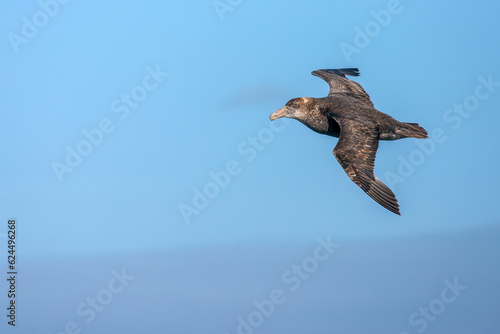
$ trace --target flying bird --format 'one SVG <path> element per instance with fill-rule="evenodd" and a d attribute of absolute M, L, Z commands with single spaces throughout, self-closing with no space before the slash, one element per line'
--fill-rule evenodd
<path fill-rule="evenodd" d="M 386 114 L 376 110 L 369 96 L 359 83 L 350 80 L 346 76 L 359 76 L 359 70 L 355 68 L 345 68 L 343 69 L 326 69 L 313 71 L 312 74 L 326 81 L 330 87 L 329 96 L 322 98 L 301 97 L 293 99 L 287 102 L 285 106 L 270 115 L 271 122 L 282 117 L 296 119 L 314 131 L 323 134 L 339 138 L 338 142 L 333 151 L 335 157 L 351 180 L 383 207 L 396 214 L 400 215 L 399 205 L 393 191 L 374 175 L 374 163 L 379 140 L 395 140 L 403 138 L 428 138 L 427 131 L 416 123 L 410 123 L 400 122 Z"/>

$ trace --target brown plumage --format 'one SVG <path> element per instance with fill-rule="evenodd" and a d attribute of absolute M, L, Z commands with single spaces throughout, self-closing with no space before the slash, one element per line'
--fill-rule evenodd
<path fill-rule="evenodd" d="M 271 121 L 281 117 L 286 117 L 296 119 L 311 129 L 319 133 L 339 138 L 338 142 L 333 151 L 334 155 L 350 179 L 378 203 L 393 213 L 400 215 L 398 202 L 393 192 L 373 174 L 374 162 L 379 140 L 395 140 L 408 137 L 419 138 L 428 138 L 427 131 L 415 123 L 408 123 L 400 122 L 388 115 L 376 110 L 368 95 L 359 83 L 349 80 L 345 75 L 358 76 L 360 72 L 355 68 L 347 68 L 345 69 L 332 69 L 315 71 L 311 73 L 326 81 L 330 87 L 330 91 L 327 97 L 321 98 L 298 98 L 288 101 L 285 107 L 278 110 L 270 116 Z"/>

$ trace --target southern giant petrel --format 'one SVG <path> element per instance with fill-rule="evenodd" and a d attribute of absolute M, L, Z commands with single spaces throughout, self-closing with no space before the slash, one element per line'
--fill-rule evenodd
<path fill-rule="evenodd" d="M 368 95 L 359 83 L 349 80 L 346 75 L 359 76 L 358 68 L 345 68 L 343 69 L 328 69 L 313 71 L 312 74 L 326 81 L 330 87 L 329 96 L 322 98 L 313 98 L 305 97 L 292 99 L 282 108 L 270 115 L 271 122 L 282 117 L 296 119 L 314 131 L 323 134 L 339 138 L 338 142 L 333 151 L 334 155 L 350 179 L 378 203 L 393 213 L 400 215 L 398 202 L 393 192 L 373 174 L 374 162 L 379 140 L 395 140 L 408 137 L 417 138 L 428 138 L 427 131 L 416 123 L 409 123 L 399 122 L 390 116 L 375 109 Z"/>

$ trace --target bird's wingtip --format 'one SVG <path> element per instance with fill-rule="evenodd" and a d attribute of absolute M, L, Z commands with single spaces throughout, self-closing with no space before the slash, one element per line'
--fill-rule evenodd
<path fill-rule="evenodd" d="M 355 76 L 359 76 L 360 74 L 359 69 L 357 68 L 342 68 L 344 69 L 339 69 L 337 70 L 346 75 Z"/>
<path fill-rule="evenodd" d="M 323 69 L 312 71 L 311 74 L 320 77 L 322 77 L 322 72 L 325 72 L 329 74 L 335 74 L 344 77 L 347 75 L 352 76 L 359 76 L 360 74 L 359 69 L 357 68 L 342 68 L 340 69 Z"/>

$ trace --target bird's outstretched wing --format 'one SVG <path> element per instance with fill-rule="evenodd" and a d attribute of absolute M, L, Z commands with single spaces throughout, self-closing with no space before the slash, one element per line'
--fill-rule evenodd
<path fill-rule="evenodd" d="M 361 86 L 359 83 L 349 80 L 345 75 L 354 76 L 359 76 L 359 70 L 356 68 L 346 68 L 342 69 L 325 69 L 313 71 L 312 74 L 324 80 L 329 84 L 330 88 L 328 96 L 339 93 L 350 94 L 355 95 L 358 99 L 360 101 L 368 105 L 373 108 L 373 104 L 371 101 L 369 96 Z"/>
<path fill-rule="evenodd" d="M 355 121 L 343 119 L 339 122 L 341 130 L 339 140 L 333 152 L 336 158 L 350 179 L 360 187 L 373 199 L 385 208 L 394 213 L 400 215 L 398 202 L 393 192 L 381 181 L 375 176 L 373 172 L 376 153 L 378 146 L 378 128 L 371 126 L 361 125 Z"/>

